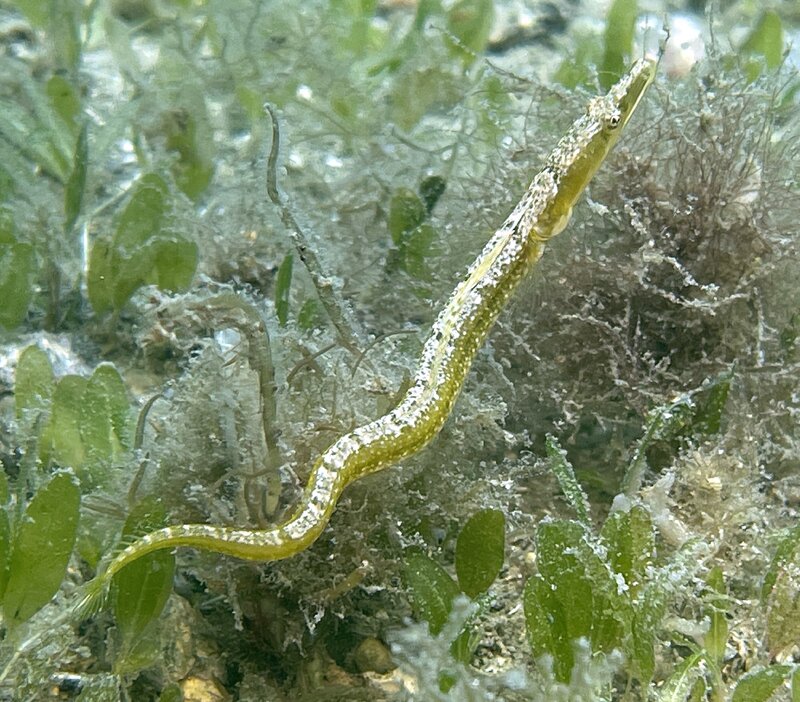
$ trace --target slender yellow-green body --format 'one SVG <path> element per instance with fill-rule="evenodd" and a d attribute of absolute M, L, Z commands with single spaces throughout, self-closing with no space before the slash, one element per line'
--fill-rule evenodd
<path fill-rule="evenodd" d="M 519 281 L 541 255 L 544 242 L 564 229 L 577 199 L 618 138 L 655 74 L 655 61 L 643 58 L 605 96 L 592 99 L 587 110 L 558 144 L 514 210 L 482 250 L 439 314 L 425 343 L 413 383 L 395 409 L 380 418 L 358 428 L 337 440 L 316 461 L 298 508 L 286 522 L 268 530 L 256 530 L 201 524 L 170 526 L 143 536 L 118 554 L 88 587 L 87 598 L 99 596 L 117 571 L 143 555 L 159 549 L 190 546 L 257 561 L 281 560 L 303 550 L 315 541 L 326 526 L 345 486 L 423 448 L 439 431 L 451 411 L 478 349 Z"/>

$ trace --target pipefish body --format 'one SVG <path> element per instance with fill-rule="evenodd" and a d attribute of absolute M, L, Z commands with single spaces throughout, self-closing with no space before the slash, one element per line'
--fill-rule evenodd
<path fill-rule="evenodd" d="M 93 581 L 89 582 L 81 606 L 85 608 L 101 597 L 114 575 L 128 564 L 153 551 L 181 546 L 195 547 L 255 561 L 271 561 L 287 558 L 309 547 L 325 529 L 344 487 L 422 449 L 437 434 L 450 413 L 475 356 L 497 316 L 523 276 L 541 256 L 545 242 L 563 230 L 580 195 L 617 140 L 654 77 L 656 64 L 651 58 L 640 59 L 605 96 L 592 98 L 586 111 L 559 142 L 511 214 L 484 247 L 439 314 L 424 345 L 413 383 L 397 406 L 387 414 L 348 433 L 333 443 L 315 462 L 298 508 L 287 521 L 270 529 L 258 530 L 203 524 L 168 526 L 143 536 L 121 551 Z"/>

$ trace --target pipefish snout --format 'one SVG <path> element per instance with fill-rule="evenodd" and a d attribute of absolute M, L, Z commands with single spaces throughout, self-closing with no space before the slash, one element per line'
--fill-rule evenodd
<path fill-rule="evenodd" d="M 339 438 L 316 460 L 300 503 L 290 518 L 271 529 L 257 530 L 202 524 L 168 526 L 143 536 L 121 551 L 87 587 L 81 606 L 88 607 L 101 596 L 115 574 L 125 566 L 152 551 L 180 546 L 205 549 L 249 560 L 270 561 L 286 558 L 309 547 L 325 528 L 344 488 L 360 478 L 382 469 L 420 450 L 437 434 L 450 413 L 475 356 L 497 316 L 523 276 L 540 257 L 545 242 L 562 231 L 569 221 L 574 204 L 621 134 L 654 77 L 656 65 L 653 59 L 640 59 L 605 96 L 592 98 L 586 111 L 559 142 L 515 208 L 484 247 L 440 312 L 425 343 L 413 382 L 398 405 L 387 414 Z"/>

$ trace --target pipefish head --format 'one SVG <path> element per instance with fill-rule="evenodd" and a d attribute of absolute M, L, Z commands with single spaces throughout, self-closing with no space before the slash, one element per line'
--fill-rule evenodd
<path fill-rule="evenodd" d="M 562 230 L 570 216 L 573 206 L 618 139 L 624 127 L 630 119 L 655 75 L 656 63 L 652 58 L 643 58 L 636 62 L 632 67 L 609 91 L 606 95 L 593 98 L 590 102 L 586 113 L 575 122 L 569 132 L 561 139 L 549 158 L 543 171 L 552 179 L 553 195 L 539 219 L 545 226 L 536 229 L 542 239 L 551 237 Z"/>

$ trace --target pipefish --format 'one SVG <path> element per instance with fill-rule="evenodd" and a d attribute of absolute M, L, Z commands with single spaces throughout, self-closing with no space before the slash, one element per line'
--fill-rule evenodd
<path fill-rule="evenodd" d="M 316 460 L 298 507 L 286 521 L 270 529 L 258 530 L 203 524 L 169 526 L 144 535 L 116 555 L 96 578 L 88 583 L 80 606 L 84 610 L 101 598 L 113 576 L 130 563 L 153 551 L 181 546 L 200 548 L 253 561 L 272 561 L 287 558 L 309 547 L 324 530 L 346 485 L 378 471 L 420 450 L 435 437 L 450 413 L 475 356 L 497 316 L 524 275 L 541 256 L 545 242 L 562 231 L 570 219 L 573 207 L 627 124 L 655 74 L 656 61 L 646 58 L 638 60 L 607 94 L 590 100 L 587 110 L 559 142 L 514 209 L 484 247 L 439 314 L 425 343 L 413 382 L 395 409 L 339 438 Z"/>

